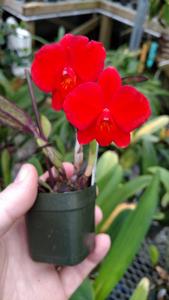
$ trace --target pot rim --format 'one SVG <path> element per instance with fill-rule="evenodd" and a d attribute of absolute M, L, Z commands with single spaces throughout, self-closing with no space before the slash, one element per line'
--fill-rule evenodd
<path fill-rule="evenodd" d="M 83 208 L 87 206 L 92 202 L 95 202 L 96 196 L 96 187 L 95 185 L 86 188 L 82 190 L 75 191 L 62 193 L 53 192 L 49 193 L 39 193 L 37 197 L 36 201 L 34 205 L 30 211 L 32 212 L 49 211 L 53 212 L 56 211 L 66 211 L 75 210 Z"/>

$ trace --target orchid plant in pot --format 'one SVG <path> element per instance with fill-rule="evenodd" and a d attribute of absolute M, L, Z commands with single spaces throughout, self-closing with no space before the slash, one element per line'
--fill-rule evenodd
<path fill-rule="evenodd" d="M 67 33 L 59 42 L 46 45 L 39 49 L 35 55 L 31 68 L 31 73 L 27 70 L 26 75 L 36 119 L 36 123 L 24 112 L 6 99 L 0 96 L 0 122 L 26 132 L 33 134 L 38 144 L 42 149 L 45 155 L 48 168 L 48 177 L 46 181 L 39 180 L 39 192 L 36 203 L 28 213 L 27 218 L 28 239 L 32 258 L 37 261 L 47 262 L 58 265 L 73 265 L 78 263 L 86 257 L 94 247 L 94 210 L 96 194 L 95 179 L 95 173 L 98 149 L 98 145 L 106 147 L 112 143 L 119 147 L 126 147 L 130 144 L 131 132 L 142 124 L 149 118 L 151 111 L 149 103 L 145 96 L 132 86 L 123 85 L 124 80 L 114 67 L 104 68 L 106 53 L 101 42 L 91 41 L 85 36 L 75 36 Z M 52 107 L 56 112 L 62 109 L 71 125 L 75 127 L 75 145 L 73 169 L 71 176 L 67 177 L 58 151 L 49 144 L 48 139 L 47 123 L 41 122 L 32 85 L 32 80 L 44 93 L 52 93 Z M 88 162 L 83 161 L 83 147 L 89 143 Z"/>

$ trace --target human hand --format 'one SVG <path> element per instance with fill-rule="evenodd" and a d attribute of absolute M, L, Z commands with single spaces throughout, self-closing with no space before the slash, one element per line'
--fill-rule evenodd
<path fill-rule="evenodd" d="M 38 176 L 36 170 L 32 165 L 26 164 L 21 169 L 17 177 L 13 183 L 7 187 L 4 191 L 0 193 L 0 300 L 7 300 L 67 300 L 78 287 L 90 272 L 103 258 L 106 254 L 110 246 L 110 240 L 108 236 L 104 234 L 100 234 L 96 236 L 96 245 L 94 250 L 84 261 L 77 265 L 72 267 L 65 266 L 58 271 L 56 271 L 55 266 L 43 263 L 36 263 L 30 258 L 27 243 L 25 221 L 24 215 L 31 207 L 36 199 L 38 182 Z M 100 210 L 97 206 L 96 211 L 96 223 L 100 222 L 102 215 Z M 68 176 L 70 176 L 72 168 L 68 163 L 63 165 Z"/>

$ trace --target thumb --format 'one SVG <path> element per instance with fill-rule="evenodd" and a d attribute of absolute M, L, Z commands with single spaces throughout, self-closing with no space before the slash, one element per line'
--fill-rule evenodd
<path fill-rule="evenodd" d="M 31 207 L 36 199 L 38 183 L 38 176 L 36 170 L 33 166 L 29 164 L 22 165 L 22 167 L 14 182 L 7 187 L 4 191 L 0 193 L 0 237 L 9 230 L 10 226 L 14 224 L 17 219 L 25 214 Z"/>

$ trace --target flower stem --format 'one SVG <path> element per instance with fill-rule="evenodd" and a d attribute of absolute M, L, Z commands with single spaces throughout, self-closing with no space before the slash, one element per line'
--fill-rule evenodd
<path fill-rule="evenodd" d="M 53 174 L 50 164 L 50 160 L 46 157 L 45 161 L 46 163 L 47 169 L 48 171 L 50 184 L 53 189 L 55 185 L 55 180 Z"/>
<path fill-rule="evenodd" d="M 83 146 L 79 144 L 78 140 L 77 139 L 77 133 L 76 136 L 76 140 L 74 152 L 74 165 L 77 172 L 80 171 L 81 166 L 83 162 Z"/>
<path fill-rule="evenodd" d="M 32 105 L 36 120 L 37 125 L 39 130 L 39 135 L 41 136 L 37 137 L 43 140 L 45 144 L 45 147 L 48 142 L 45 136 L 41 125 L 40 116 L 38 109 L 36 100 L 32 84 L 32 82 L 29 71 L 27 68 L 25 71 L 26 77 L 28 84 L 29 91 L 31 98 Z M 50 159 L 47 154 L 46 157 L 46 161 L 47 169 L 49 174 L 49 178 L 51 186 L 54 187 L 55 181 L 53 174 L 50 167 Z"/>
<path fill-rule="evenodd" d="M 37 125 L 39 130 L 40 135 L 44 140 L 44 138 L 46 139 L 43 132 L 40 120 L 40 117 L 36 101 L 35 95 L 33 89 L 32 82 L 29 71 L 28 69 L 25 69 L 25 72 L 28 85 L 29 91 L 31 98 L 32 106 L 35 116 Z"/>
<path fill-rule="evenodd" d="M 92 141 L 89 145 L 89 149 L 88 164 L 85 171 L 85 176 L 89 177 L 92 176 L 91 181 L 91 185 L 94 185 L 95 181 L 96 169 L 97 160 L 98 152 L 99 147 L 97 142 L 96 141 Z"/>

